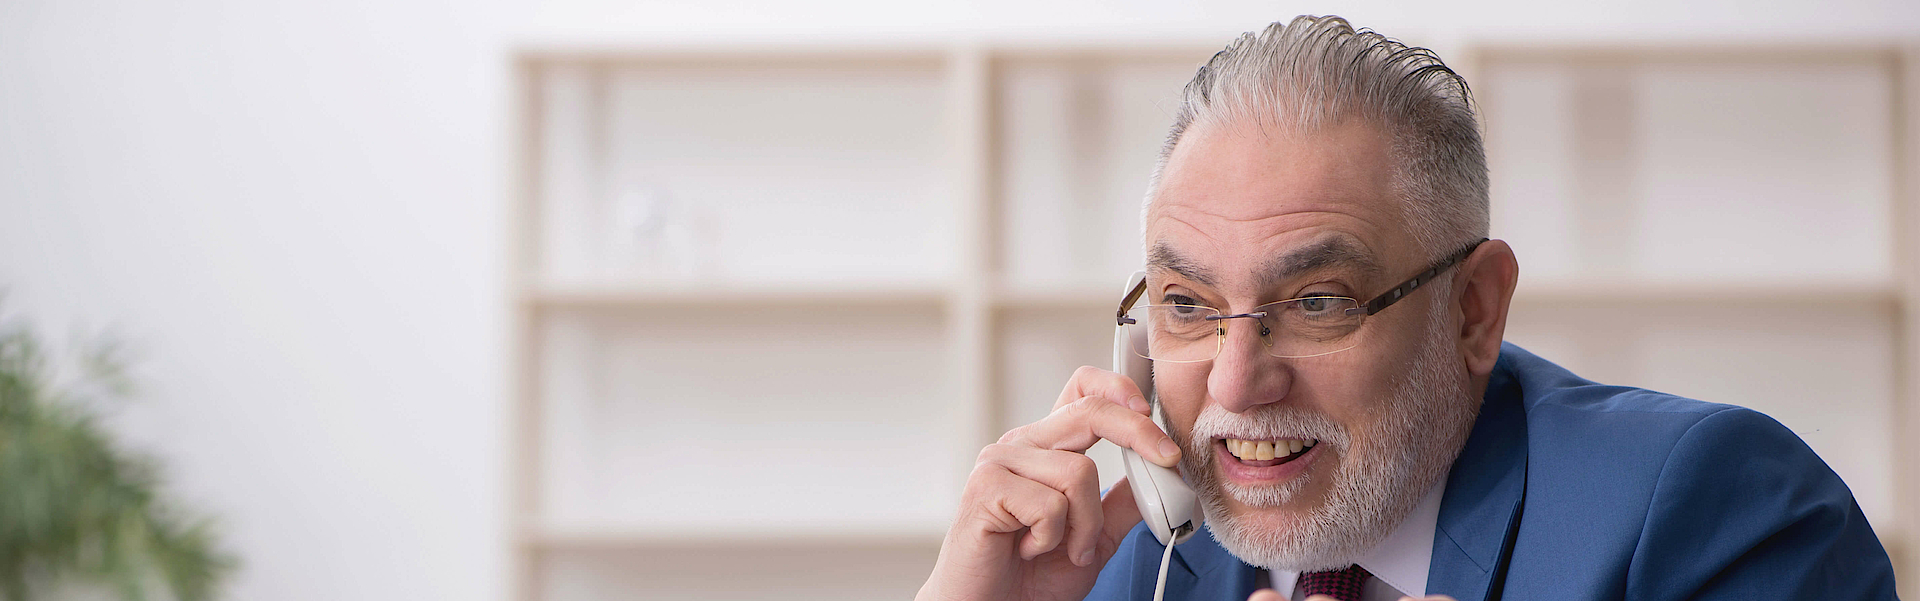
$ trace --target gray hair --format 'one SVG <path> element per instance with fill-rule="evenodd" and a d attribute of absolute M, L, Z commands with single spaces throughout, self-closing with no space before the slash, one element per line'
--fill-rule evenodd
<path fill-rule="evenodd" d="M 1202 66 L 1184 89 L 1183 98 L 1152 175 L 1142 217 L 1149 215 L 1166 163 L 1183 134 L 1196 123 L 1252 123 L 1306 134 L 1354 115 L 1380 125 L 1392 143 L 1393 186 L 1401 198 L 1417 246 L 1436 256 L 1488 235 L 1488 170 L 1467 82 L 1426 48 L 1411 47 L 1367 29 L 1356 30 L 1340 16 L 1301 16 L 1286 24 L 1275 22 L 1257 35 L 1245 32 Z"/>

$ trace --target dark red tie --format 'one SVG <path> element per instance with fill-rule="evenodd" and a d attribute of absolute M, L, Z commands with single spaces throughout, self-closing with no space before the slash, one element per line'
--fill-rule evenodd
<path fill-rule="evenodd" d="M 1316 595 L 1328 595 L 1340 601 L 1360 601 L 1363 584 L 1371 575 L 1357 564 L 1344 569 L 1332 571 L 1300 573 L 1296 583 L 1296 588 L 1307 596 Z"/>

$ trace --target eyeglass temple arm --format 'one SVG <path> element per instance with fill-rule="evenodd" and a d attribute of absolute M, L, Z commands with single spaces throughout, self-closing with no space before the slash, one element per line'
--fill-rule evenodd
<path fill-rule="evenodd" d="M 1469 256 L 1479 246 L 1490 239 L 1482 238 L 1438 262 L 1427 270 L 1367 302 L 1363 306 L 1346 310 L 1349 315 L 1364 311 L 1366 315 L 1374 315 L 1411 293 L 1419 287 L 1429 282 L 1440 273 Z"/>
<path fill-rule="evenodd" d="M 1146 281 L 1143 279 L 1124 297 L 1116 313 L 1116 322 L 1119 327 L 1136 322 L 1131 318 L 1127 317 L 1127 313 L 1132 307 L 1144 294 L 1146 290 Z"/>

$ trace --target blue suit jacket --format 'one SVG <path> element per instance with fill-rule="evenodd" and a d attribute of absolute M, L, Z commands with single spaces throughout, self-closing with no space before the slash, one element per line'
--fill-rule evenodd
<path fill-rule="evenodd" d="M 1735 406 L 1704 403 L 1641 389 L 1594 384 L 1511 344 L 1505 344 L 1491 376 L 1480 415 L 1448 478 L 1434 539 L 1427 594 L 1444 594 L 1460 600 L 1895 599 L 1891 562 L 1842 480 L 1793 433 L 1765 415 Z M 1244 601 L 1253 591 L 1255 569 L 1226 552 L 1208 534 L 1175 548 L 1165 599 Z M 1162 548 L 1142 526 L 1134 529 L 1102 572 L 1088 599 L 1151 599 Z"/>

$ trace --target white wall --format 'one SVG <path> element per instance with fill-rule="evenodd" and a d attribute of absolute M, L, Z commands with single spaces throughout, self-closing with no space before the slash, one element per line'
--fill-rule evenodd
<path fill-rule="evenodd" d="M 688 38 L 763 35 L 778 37 L 1071 36 L 1197 32 L 1221 37 L 1300 12 L 1336 12 L 1411 41 L 1436 44 L 1467 37 L 1688 39 L 1696 33 L 1732 40 L 1825 39 L 1849 33 L 1892 38 L 1920 33 L 1920 3 L 1886 0 L 1774 2 L 1769 8 L 1722 0 L 1677 7 L 1655 0 L 1613 4 L 1519 2 L 1210 3 L 1201 7 L 1149 1 L 1033 3 L 727 0 L 692 2 L 454 2 L 425 0 L 294 2 L 0 0 L 0 287 L 7 288 L 6 311 L 27 314 L 55 333 L 109 326 L 138 345 L 146 391 L 114 423 L 166 461 L 182 495 L 224 516 L 228 542 L 246 560 L 230 599 L 498 599 L 504 594 L 504 350 L 505 62 L 512 44 L 528 40 Z"/>
<path fill-rule="evenodd" d="M 116 420 L 141 446 L 161 452 L 183 496 L 223 515 L 228 544 L 245 560 L 230 599 L 489 599 L 497 597 L 503 554 L 500 238 L 499 18 L 494 8 L 470 3 L 60 2 L 0 3 L 0 285 L 9 288 L 8 312 L 28 314 L 52 333 L 109 325 L 137 344 L 146 392 Z"/>

